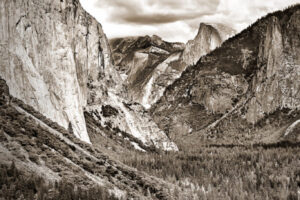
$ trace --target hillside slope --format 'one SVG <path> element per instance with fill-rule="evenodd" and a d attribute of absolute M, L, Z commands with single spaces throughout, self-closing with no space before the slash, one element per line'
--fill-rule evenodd
<path fill-rule="evenodd" d="M 223 45 L 206 56 L 202 57 L 196 65 L 190 66 L 175 83 L 168 87 L 160 101 L 151 109 L 156 122 L 171 138 L 182 141 L 182 135 L 192 135 L 193 141 L 197 137 L 206 137 L 210 135 L 214 138 L 219 138 L 218 142 L 253 142 L 264 141 L 273 142 L 283 137 L 287 128 L 299 119 L 300 93 L 299 83 L 300 57 L 300 38 L 299 34 L 300 28 L 300 8 L 299 4 L 283 11 L 279 11 L 268 15 L 237 35 L 223 43 Z"/>
<path fill-rule="evenodd" d="M 117 161 L 111 159 L 103 153 L 96 147 L 81 141 L 74 136 L 70 130 L 68 131 L 21 101 L 13 97 L 9 93 L 9 89 L 4 80 L 0 78 L 0 164 L 6 166 L 13 163 L 20 172 L 28 176 L 41 177 L 45 183 L 54 185 L 57 182 L 62 181 L 67 184 L 73 184 L 84 191 L 95 192 L 98 187 L 108 191 L 119 199 L 128 199 L 132 198 L 139 199 L 172 199 L 172 194 L 166 189 L 176 188 L 171 184 L 167 183 L 160 179 L 152 177 L 135 169 L 128 167 Z M 54 191 L 44 191 L 45 195 L 50 198 Z M 26 195 L 27 190 L 21 190 L 22 193 L 14 195 Z M 97 134 L 104 134 L 99 129 Z"/>

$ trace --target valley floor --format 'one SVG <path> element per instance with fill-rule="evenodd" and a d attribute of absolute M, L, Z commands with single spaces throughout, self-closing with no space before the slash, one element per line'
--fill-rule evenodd
<path fill-rule="evenodd" d="M 137 153 L 133 155 L 127 155 L 123 161 L 126 164 L 173 183 L 177 185 L 184 191 L 191 191 L 193 199 L 253 199 L 283 199 L 296 200 L 300 199 L 300 145 L 279 144 L 277 145 L 264 145 L 253 147 L 220 146 L 199 148 L 199 150 L 186 152 L 159 154 L 149 154 Z M 181 194 L 180 190 L 176 193 Z"/>

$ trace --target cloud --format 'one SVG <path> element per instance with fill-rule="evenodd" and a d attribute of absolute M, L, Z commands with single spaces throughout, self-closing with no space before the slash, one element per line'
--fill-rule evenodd
<path fill-rule="evenodd" d="M 268 13 L 283 9 L 290 5 L 295 4 L 300 2 L 299 0 L 263 0 L 265 1 L 259 0 L 242 0 L 244 1 L 236 0 L 220 0 L 220 1 L 216 14 L 208 17 L 208 18 L 216 20 L 221 20 L 227 24 L 231 24 L 236 30 L 240 31 L 256 21 L 259 18 L 267 14 Z"/>
<path fill-rule="evenodd" d="M 211 0 L 125 0 L 81 0 L 83 7 L 101 23 L 105 32 L 109 38 L 130 36 L 143 35 L 151 35 L 155 34 L 160 36 L 164 39 L 170 41 L 178 41 L 185 42 L 196 35 L 200 22 L 213 23 L 220 23 L 240 31 L 256 21 L 257 19 L 270 12 L 281 9 L 293 4 L 300 2 L 300 0 Z"/>
<path fill-rule="evenodd" d="M 131 1 L 118 0 L 110 1 L 99 0 L 95 2 L 95 7 L 101 8 L 105 7 L 108 15 L 108 21 L 115 23 L 121 23 L 144 24 L 155 24 L 170 23 L 175 22 L 181 20 L 192 19 L 196 18 L 200 16 L 208 15 L 212 14 L 217 7 L 219 0 L 214 0 L 210 2 L 217 2 L 215 3 L 203 4 L 204 6 L 199 5 L 201 1 L 204 2 L 207 0 L 165 0 L 161 1 L 155 0 L 129 0 Z"/>
<path fill-rule="evenodd" d="M 194 19 L 199 17 L 200 16 L 210 15 L 211 13 L 196 12 L 194 13 L 177 13 L 179 14 L 171 13 L 163 13 L 151 14 L 141 14 L 135 13 L 128 15 L 124 15 L 120 14 L 113 17 L 112 18 L 113 20 L 116 16 L 120 17 L 120 21 L 129 23 L 140 24 L 163 24 L 168 23 L 185 20 L 190 19 Z"/>

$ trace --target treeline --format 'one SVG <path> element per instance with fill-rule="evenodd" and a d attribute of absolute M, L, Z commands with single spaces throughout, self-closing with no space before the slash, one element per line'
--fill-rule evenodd
<path fill-rule="evenodd" d="M 300 156 L 299 152 L 300 148 L 298 145 L 298 148 L 294 147 L 290 148 L 270 148 L 264 149 L 263 147 L 253 148 L 246 148 L 236 147 L 230 148 L 218 147 L 204 147 L 198 151 L 192 152 L 167 153 L 162 155 L 154 154 L 145 154 L 137 153 L 133 155 L 124 156 L 123 162 L 128 165 L 150 174 L 164 179 L 178 185 L 182 188 L 190 189 L 200 199 L 279 199 L 298 200 L 300 196 L 297 191 L 300 191 Z"/>

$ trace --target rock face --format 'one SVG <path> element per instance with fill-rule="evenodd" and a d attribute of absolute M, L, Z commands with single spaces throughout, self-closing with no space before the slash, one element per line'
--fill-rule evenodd
<path fill-rule="evenodd" d="M 154 35 L 153 36 L 121 38 L 113 39 L 110 42 L 112 47 L 113 57 L 118 70 L 122 75 L 123 79 L 128 91 L 129 98 L 141 104 L 147 109 L 150 107 L 153 100 L 150 96 L 153 95 L 155 99 L 158 93 L 151 87 L 159 81 L 156 79 L 163 79 L 159 76 L 169 75 L 172 71 L 176 71 L 169 67 L 169 63 L 178 59 L 178 52 L 182 52 L 184 48 L 184 44 L 180 43 L 171 43 L 164 41 L 159 37 Z M 164 72 L 168 69 L 169 73 L 167 74 Z"/>
<path fill-rule="evenodd" d="M 194 39 L 187 42 L 185 50 L 184 50 L 182 58 L 187 65 L 197 64 L 196 63 L 200 57 L 215 49 L 215 48 L 220 46 L 222 42 L 222 39 L 220 34 L 217 29 L 212 26 L 213 25 L 209 25 L 202 23 L 201 22 L 198 33 Z"/>
<path fill-rule="evenodd" d="M 112 47 L 113 57 L 116 65 L 123 75 L 124 80 L 132 100 L 140 103 L 147 109 L 161 97 L 166 87 L 173 83 L 179 77 L 186 67 L 198 61 L 200 57 L 206 54 L 222 44 L 221 43 L 234 33 L 234 31 L 222 25 L 209 25 L 201 23 L 198 33 L 194 40 L 190 40 L 186 45 L 179 43 L 172 43 L 166 42 L 157 36 L 153 36 L 122 38 L 114 39 L 110 41 Z"/>
<path fill-rule="evenodd" d="M 108 91 L 108 96 L 102 96 L 101 104 L 90 105 L 86 109 L 87 112 L 92 115 L 94 119 L 100 123 L 102 127 L 106 127 L 113 130 L 119 130 L 131 134 L 135 138 L 142 142 L 145 146 L 151 147 L 153 146 L 160 149 L 168 151 L 179 151 L 175 143 L 171 142 L 164 132 L 155 124 L 152 118 L 148 112 L 140 105 L 127 100 L 117 95 L 112 91 Z M 138 146 L 137 148 L 142 148 Z"/>
<path fill-rule="evenodd" d="M 74 134 L 83 141 L 90 142 L 85 123 L 84 110 L 91 112 L 101 112 L 101 108 L 116 100 L 110 94 L 118 95 L 122 93 L 121 77 L 112 64 L 110 46 L 100 24 L 92 17 L 84 11 L 78 0 L 57 0 L 53 1 L 47 0 L 36 0 L 14 1 L 5 0 L 0 2 L 0 35 L 1 39 L 0 52 L 0 76 L 7 82 L 12 96 L 19 98 L 52 120 L 67 128 L 71 123 Z M 152 130 L 151 134 L 159 134 L 153 137 L 165 138 L 164 142 L 176 146 L 170 142 L 163 132 L 162 133 L 153 122 L 145 126 Z M 135 122 L 131 125 L 126 124 L 126 119 L 121 119 L 122 127 L 141 126 Z M 147 135 L 141 127 L 139 135 Z M 129 134 L 133 133 L 131 129 L 127 128 Z M 143 116 L 137 114 L 142 121 Z"/>
<path fill-rule="evenodd" d="M 222 137 L 227 134 L 243 134 L 251 132 L 258 132 L 272 123 L 276 128 L 285 126 L 278 119 L 291 125 L 297 118 L 300 102 L 299 74 L 300 66 L 300 38 L 298 33 L 300 29 L 299 17 L 300 11 L 300 6 L 297 5 L 282 12 L 280 11 L 269 15 L 258 21 L 253 25 L 239 34 L 225 42 L 222 46 L 206 56 L 202 57 L 196 65 L 189 67 L 175 83 L 168 87 L 163 97 L 151 110 L 156 121 L 164 131 L 174 138 L 181 134 L 196 133 L 218 133 L 216 137 Z M 287 115 L 285 110 L 289 110 Z"/>
<path fill-rule="evenodd" d="M 252 82 L 252 92 L 255 93 L 255 97 L 251 99 L 246 117 L 251 123 L 255 123 L 267 113 L 271 113 L 280 108 L 299 109 L 300 105 L 299 96 L 300 98 L 300 87 L 299 83 L 300 77 L 300 40 L 299 35 L 295 34 L 300 30 L 300 11 L 299 9 L 288 19 L 286 28 L 280 24 L 280 18 L 273 16 L 270 17 L 268 26 L 266 28 L 265 38 L 261 42 L 259 46 L 258 63 L 261 66 L 255 75 Z"/>
<path fill-rule="evenodd" d="M 76 1 L 33 1 L 1 1 L 0 6 L 1 12 L 0 16 L 1 24 L 1 44 L 0 53 L 1 57 L 0 68 L 0 75 L 6 80 L 12 95 L 23 100 L 53 120 L 66 127 L 71 122 L 76 135 L 89 143 L 89 138 L 86 131 L 82 105 L 86 105 L 87 93 L 86 87 L 87 77 L 83 75 L 88 73 L 87 69 L 96 63 L 91 63 L 91 58 L 88 58 L 88 46 L 99 44 L 100 37 L 97 37 L 97 41 L 92 41 L 87 38 L 89 30 L 86 25 L 92 22 L 81 8 L 77 5 Z M 97 32 L 97 36 L 101 35 L 97 29 L 97 24 L 95 21 L 93 25 Z M 74 39 L 79 36 L 77 41 Z"/>

